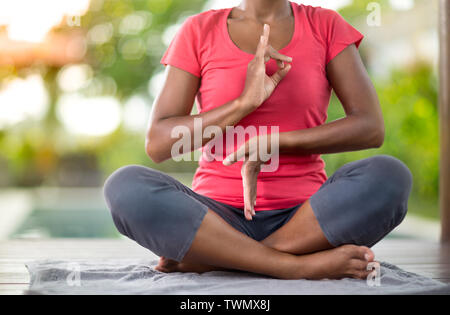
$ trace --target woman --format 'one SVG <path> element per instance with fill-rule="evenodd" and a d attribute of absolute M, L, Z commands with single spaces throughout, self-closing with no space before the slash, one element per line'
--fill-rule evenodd
<path fill-rule="evenodd" d="M 161 162 L 171 157 L 172 147 L 181 137 L 172 137 L 174 128 L 181 126 L 194 136 L 194 119 L 201 119 L 203 130 L 215 126 L 225 132 L 228 126 L 254 127 L 278 126 L 278 132 L 259 133 L 241 146 L 233 145 L 239 152 L 224 159 L 201 160 L 194 178 L 192 190 L 165 174 L 142 166 L 126 166 L 116 171 L 105 183 L 104 193 L 115 223 L 119 231 L 161 257 L 157 270 L 165 272 L 200 272 L 222 269 L 242 270 L 285 279 L 366 278 L 370 272 L 367 267 L 376 258 L 370 248 L 404 220 L 411 186 L 411 173 L 405 165 L 394 157 L 382 155 L 348 163 L 327 179 L 321 154 L 381 147 L 384 137 L 384 123 L 377 96 L 357 51 L 363 36 L 334 11 L 296 4 L 285 0 L 243 0 L 238 7 L 204 12 L 187 19 L 160 61 L 168 67 L 165 83 L 155 102 L 146 139 L 146 150 L 152 161 Z M 253 145 L 257 142 L 270 145 L 274 135 L 278 138 L 279 164 L 276 170 L 260 172 L 264 162 Z M 335 91 L 346 113 L 345 118 L 325 124 L 331 89 Z M 210 142 L 213 136 L 203 133 L 203 138 L 190 146 L 189 151 Z M 195 97 L 199 107 L 199 115 L 190 115 Z"/>

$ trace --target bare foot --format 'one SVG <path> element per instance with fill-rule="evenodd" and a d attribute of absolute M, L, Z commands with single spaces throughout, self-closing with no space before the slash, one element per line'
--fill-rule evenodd
<path fill-rule="evenodd" d="M 293 276 L 296 278 L 315 279 L 334 279 L 349 278 L 366 279 L 373 270 L 367 270 L 367 266 L 369 262 L 373 262 L 375 257 L 373 251 L 365 246 L 348 245 L 344 245 L 333 249 L 323 251 L 308 255 L 298 256 L 300 263 L 300 267 L 297 275 Z"/>
<path fill-rule="evenodd" d="M 164 257 L 160 257 L 159 264 L 155 268 L 155 270 L 167 273 L 176 272 L 189 272 L 202 273 L 210 271 L 225 270 L 224 268 L 217 267 L 205 265 L 195 264 L 183 262 L 179 262 Z"/>
<path fill-rule="evenodd" d="M 162 272 L 168 273 L 169 272 L 174 272 L 178 271 L 177 269 L 179 262 L 164 257 L 160 257 L 159 263 L 158 264 L 155 268 L 155 270 Z"/>
<path fill-rule="evenodd" d="M 364 246 L 348 245 L 344 245 L 337 248 L 323 251 L 312 254 L 297 256 L 297 262 L 292 270 L 286 270 L 286 274 L 280 278 L 289 279 L 311 279 L 315 280 L 322 279 L 334 279 L 349 278 L 366 279 L 373 270 L 367 270 L 368 263 L 374 261 L 374 253 L 368 248 Z M 161 256 L 158 266 L 154 269 L 165 273 L 178 272 L 193 272 L 200 273 L 219 270 L 225 270 L 224 268 L 183 262 L 178 262 Z"/>

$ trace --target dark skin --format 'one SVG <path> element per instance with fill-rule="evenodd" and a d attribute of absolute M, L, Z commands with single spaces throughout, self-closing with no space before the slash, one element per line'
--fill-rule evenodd
<path fill-rule="evenodd" d="M 346 245 L 335 248 L 328 243 L 309 204 L 306 200 L 289 222 L 262 241 L 258 242 L 235 230 L 211 210 L 206 215 L 188 252 L 181 263 L 162 258 L 157 269 L 161 271 L 194 271 L 199 272 L 221 269 L 234 269 L 260 273 L 279 278 L 292 279 L 305 278 L 312 279 L 349 277 L 364 278 L 370 273 L 366 269 L 367 263 L 374 260 L 374 254 L 369 248 L 362 246 Z M 290 57 L 279 54 L 278 50 L 290 43 L 294 29 L 294 19 L 288 2 L 284 0 L 248 0 L 232 10 L 228 20 L 228 31 L 233 42 L 241 49 L 255 55 L 248 68 L 244 91 L 240 97 L 210 111 L 195 116 L 203 118 L 203 128 L 214 124 L 225 130 L 225 126 L 234 126 L 243 118 L 255 110 L 267 99 L 290 69 Z M 345 118 L 313 128 L 280 133 L 280 152 L 292 154 L 333 153 L 378 147 L 382 144 L 384 136 L 384 126 L 382 114 L 376 93 L 355 46 L 351 45 L 344 50 L 327 65 L 327 76 L 346 113 Z M 178 68 L 168 66 L 166 81 L 155 103 L 146 141 L 147 154 L 157 163 L 169 158 L 172 145 L 178 139 L 172 139 L 170 135 L 172 128 L 179 125 L 186 125 L 193 131 L 194 116 L 189 115 L 200 84 L 199 78 Z M 253 208 L 256 191 L 256 180 L 263 161 L 249 161 L 248 156 L 252 154 L 250 145 L 243 145 L 236 154 L 229 156 L 225 164 L 231 164 L 244 157 L 242 170 L 245 206 L 243 215 L 249 220 L 256 214 Z M 271 58 L 276 59 L 279 71 L 270 79 L 265 73 L 265 63 Z M 202 146 L 212 139 L 204 138 Z"/>

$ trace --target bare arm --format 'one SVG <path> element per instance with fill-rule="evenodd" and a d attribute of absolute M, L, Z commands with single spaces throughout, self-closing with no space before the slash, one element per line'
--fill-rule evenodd
<path fill-rule="evenodd" d="M 346 113 L 346 117 L 317 127 L 289 132 L 280 134 L 280 149 L 284 152 L 289 152 L 305 154 L 333 153 L 366 149 L 381 146 L 384 140 L 384 121 L 376 92 L 364 66 L 355 45 L 350 45 L 327 65 L 327 76 Z"/>
<path fill-rule="evenodd" d="M 165 83 L 160 93 L 155 102 L 146 137 L 146 151 L 150 158 L 158 163 L 170 158 L 171 150 L 172 145 L 179 139 L 171 137 L 171 132 L 174 127 L 179 126 L 185 126 L 189 128 L 193 138 L 194 132 L 194 117 L 202 118 L 202 123 L 204 128 L 211 125 L 219 126 L 223 130 L 228 126 L 233 126 L 245 116 L 249 113 L 249 109 L 243 105 L 240 99 L 236 99 L 210 111 L 196 115 L 190 115 L 194 102 L 195 96 L 199 88 L 200 78 L 176 67 L 168 66 Z M 212 139 L 203 139 L 203 145 L 207 142 Z M 193 150 L 194 141 L 191 141 Z"/>

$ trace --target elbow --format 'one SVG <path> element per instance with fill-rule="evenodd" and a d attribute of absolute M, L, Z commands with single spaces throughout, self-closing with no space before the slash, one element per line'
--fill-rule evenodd
<path fill-rule="evenodd" d="M 383 145 L 384 141 L 384 131 L 378 131 L 376 135 L 374 136 L 373 143 L 372 147 L 375 148 L 379 148 Z"/>
<path fill-rule="evenodd" d="M 147 136 L 145 143 L 145 150 L 147 155 L 154 163 L 158 164 L 163 162 L 167 159 L 165 158 L 164 158 L 159 150 L 157 150 L 157 146 L 153 144 L 153 143 Z"/>
<path fill-rule="evenodd" d="M 374 127 L 370 128 L 372 129 L 370 133 L 370 147 L 373 148 L 379 148 L 383 145 L 385 136 L 385 129 L 383 121 L 376 123 Z"/>

